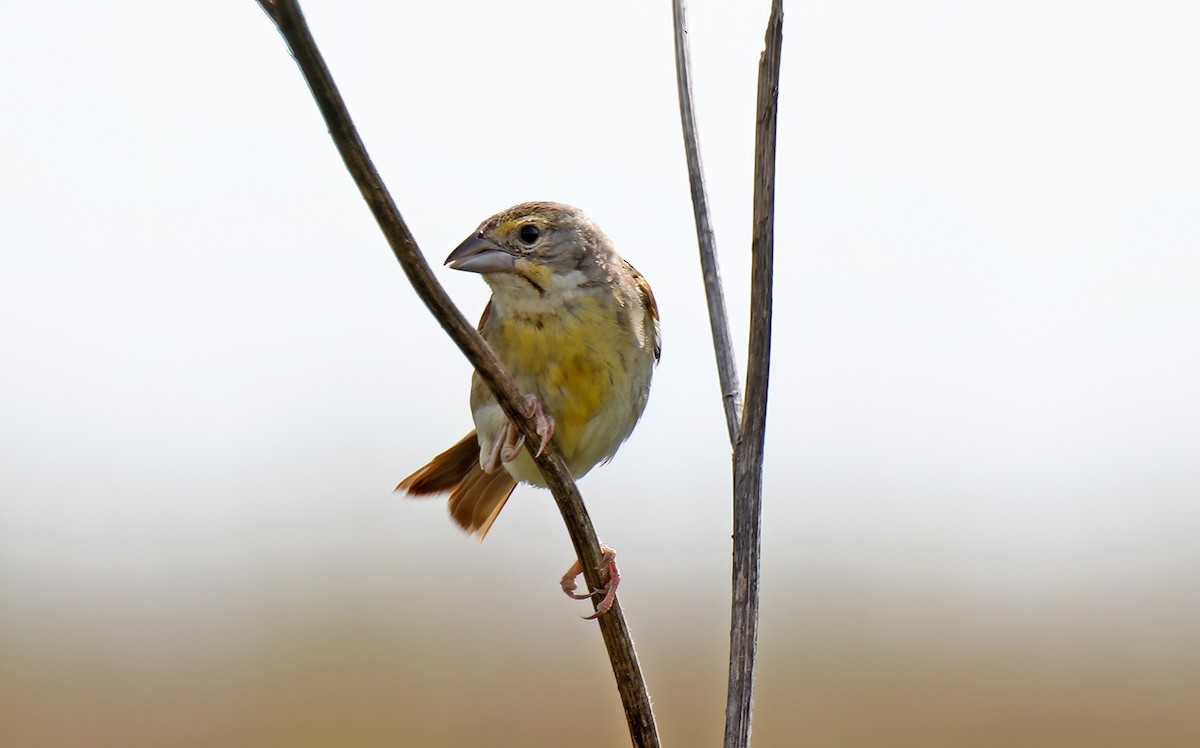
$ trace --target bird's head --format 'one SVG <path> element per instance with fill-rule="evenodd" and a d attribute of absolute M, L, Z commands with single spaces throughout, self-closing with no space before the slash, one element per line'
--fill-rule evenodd
<path fill-rule="evenodd" d="M 518 292 L 526 290 L 542 295 L 551 291 L 562 290 L 564 286 L 576 287 L 588 277 L 599 255 L 609 251 L 608 239 L 580 210 L 568 205 L 546 202 L 530 202 L 515 206 L 493 216 L 481 224 L 475 233 L 459 245 L 445 261 L 453 269 L 481 273 L 495 291 L 504 286 Z"/>

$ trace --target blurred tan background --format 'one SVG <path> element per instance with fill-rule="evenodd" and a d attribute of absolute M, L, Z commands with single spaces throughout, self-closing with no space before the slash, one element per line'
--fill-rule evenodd
<path fill-rule="evenodd" d="M 483 545 L 462 537 L 439 501 L 407 502 L 389 494 L 396 481 L 469 430 L 468 367 L 413 296 L 339 162 L 298 73 L 268 21 L 249 0 L 190 10 L 167 3 L 0 5 L 0 262 L 0 745 L 27 748 L 202 746 L 616 746 L 627 738 L 596 627 L 556 587 L 572 553 L 548 493 L 520 488 Z M 778 293 L 766 478 L 761 664 L 754 735 L 760 746 L 1200 746 L 1200 394 L 1200 225 L 1200 124 L 1194 6 L 1051 1 L 980 7 L 944 2 L 789 4 L 786 10 L 777 231 Z M 394 5 L 311 1 L 304 8 L 379 167 L 434 265 L 484 218 L 511 203 L 543 197 L 582 205 L 655 286 L 666 342 L 647 414 L 622 453 L 581 483 L 601 536 L 620 551 L 625 605 L 668 746 L 719 745 L 722 730 L 729 587 L 729 459 L 708 337 L 677 119 L 668 3 Z M 754 82 L 766 4 L 691 3 L 700 129 L 736 334 L 745 330 Z M 487 291 L 476 276 L 438 271 L 469 317 L 481 311 Z"/>

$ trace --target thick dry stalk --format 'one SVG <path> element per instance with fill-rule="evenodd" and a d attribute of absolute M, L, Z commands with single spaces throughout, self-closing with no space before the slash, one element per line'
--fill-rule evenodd
<path fill-rule="evenodd" d="M 690 54 L 686 21 L 686 3 L 682 0 L 673 0 L 675 59 L 681 119 L 702 271 L 724 408 L 731 447 L 736 444 L 741 408 L 739 383 L 715 245 L 715 239 L 708 215 L 708 206 L 692 100 Z"/>
<path fill-rule="evenodd" d="M 757 647 L 761 534 L 762 480 L 771 342 L 776 128 L 782 37 L 782 0 L 773 0 L 759 69 L 754 172 L 751 305 L 746 397 L 734 459 L 734 524 L 733 603 L 731 621 L 729 688 L 727 700 L 725 747 L 746 748 L 750 744 L 754 689 L 754 670 Z"/>
<path fill-rule="evenodd" d="M 314 97 L 345 164 L 417 294 L 485 381 L 509 419 L 520 428 L 529 444 L 541 441 L 526 410 L 525 400 L 489 346 L 459 312 L 433 274 L 374 167 L 298 7 L 293 0 L 258 0 L 286 41 Z M 656 748 L 660 745 L 649 698 L 630 636 L 618 600 L 608 612 L 597 619 L 610 659 L 634 746 Z M 597 538 L 578 490 L 552 442 L 536 460 L 561 512 L 573 544 L 584 569 L 584 579 L 593 588 L 601 586 L 602 556 Z"/>

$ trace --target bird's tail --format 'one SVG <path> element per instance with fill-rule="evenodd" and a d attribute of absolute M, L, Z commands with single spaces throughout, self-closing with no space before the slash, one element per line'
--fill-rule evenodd
<path fill-rule="evenodd" d="M 401 481 L 395 490 L 414 497 L 425 497 L 449 491 L 449 510 L 454 520 L 470 534 L 477 534 L 483 539 L 516 486 L 516 481 L 505 469 L 500 468 L 491 473 L 484 472 L 479 463 L 480 449 L 474 429 L 452 447 L 432 459 L 429 463 Z"/>

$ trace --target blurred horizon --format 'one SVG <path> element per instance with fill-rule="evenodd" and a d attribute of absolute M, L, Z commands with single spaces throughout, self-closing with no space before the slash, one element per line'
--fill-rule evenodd
<path fill-rule="evenodd" d="M 280 534 L 312 539 L 353 529 L 353 543 L 321 541 L 330 554 L 292 547 L 257 548 L 244 541 L 216 549 L 182 547 L 156 556 L 169 564 L 154 570 L 76 569 L 25 591 L 5 579 L 0 660 L 0 737 L 13 746 L 112 745 L 623 745 L 622 718 L 599 636 L 554 584 L 558 566 L 526 562 L 437 530 L 443 545 L 415 570 L 378 518 L 399 513 L 359 505 L 360 519 L 285 523 Z M 1200 607 L 1194 592 L 1194 567 L 1159 562 L 1102 587 L 1084 570 L 1037 582 L 985 588 L 978 568 L 962 570 L 958 579 L 901 555 L 893 568 L 870 578 L 814 537 L 790 564 L 779 545 L 767 543 L 755 734 L 761 744 L 1072 746 L 1125 745 L 1187 746 L 1200 734 L 1194 706 L 1200 693 Z M 706 587 L 672 590 L 672 576 L 637 554 L 623 554 L 623 596 L 666 744 L 718 744 L 722 724 L 728 607 L 727 582 L 700 575 Z M 706 571 L 724 571 L 725 559 L 701 559 Z"/>

